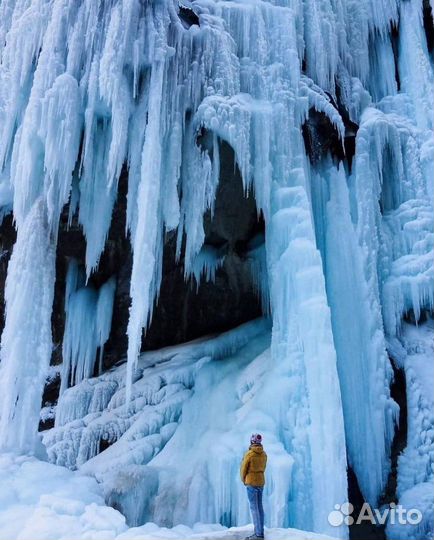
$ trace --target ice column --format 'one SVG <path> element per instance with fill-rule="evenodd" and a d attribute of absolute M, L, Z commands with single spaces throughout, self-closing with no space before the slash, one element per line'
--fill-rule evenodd
<path fill-rule="evenodd" d="M 385 349 L 384 337 L 378 311 L 372 313 L 372 301 L 364 272 L 364 261 L 350 213 L 349 195 L 344 168 L 337 169 L 331 165 L 324 175 L 329 181 L 330 199 L 326 207 L 325 260 L 328 300 L 331 308 L 334 340 L 338 359 L 338 369 L 342 395 L 349 463 L 357 476 L 360 488 L 366 500 L 375 506 L 386 484 L 390 467 L 389 453 L 394 432 L 394 423 L 399 409 L 390 397 L 389 386 L 392 373 Z"/>
<path fill-rule="evenodd" d="M 0 447 L 4 450 L 19 452 L 36 452 L 39 446 L 38 429 L 40 408 L 43 390 L 52 350 L 51 319 L 55 273 L 55 251 L 48 224 L 45 205 L 42 199 L 37 199 L 20 229 L 10 262 L 5 294 L 6 306 L 6 321 L 1 343 L 0 386 Z"/>
<path fill-rule="evenodd" d="M 346 527 L 332 527 L 327 521 L 328 513 L 338 504 L 347 500 L 345 436 L 342 413 L 342 407 L 329 309 L 327 302 L 320 254 L 316 247 L 309 205 L 305 189 L 301 185 L 289 187 L 281 187 L 274 194 L 274 210 L 269 228 L 268 241 L 272 247 L 270 252 L 271 305 L 273 314 L 272 355 L 275 361 L 285 365 L 292 384 L 291 402 L 287 403 L 285 447 L 295 460 L 293 483 L 289 505 L 292 525 L 335 536 L 346 537 Z M 305 510 L 306 506 L 313 509 L 307 517 Z"/>

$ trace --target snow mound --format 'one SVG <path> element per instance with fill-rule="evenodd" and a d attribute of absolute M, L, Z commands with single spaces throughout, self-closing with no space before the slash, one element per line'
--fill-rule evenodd
<path fill-rule="evenodd" d="M 76 472 L 29 457 L 8 454 L 0 454 L 0 483 L 2 487 L 0 494 L 0 540 L 25 540 L 29 538 L 36 540 L 117 540 L 195 539 L 199 540 L 244 538 L 251 531 L 251 527 L 227 529 L 221 525 L 211 524 L 196 524 L 191 528 L 181 525 L 172 529 L 160 528 L 151 522 L 140 527 L 128 529 L 123 515 L 116 510 L 105 505 L 100 487 L 94 479 Z M 276 540 L 306 540 L 311 539 L 326 540 L 330 537 L 289 529 L 271 529 L 266 532 Z"/>
<path fill-rule="evenodd" d="M 126 530 L 125 518 L 118 511 L 106 506 L 100 489 L 94 478 L 84 476 L 66 469 L 29 457 L 17 457 L 12 454 L 0 454 L 0 483 L 2 487 L 0 494 L 0 540 L 10 540 L 31 538 L 37 540 L 100 538 L 112 539 Z"/>

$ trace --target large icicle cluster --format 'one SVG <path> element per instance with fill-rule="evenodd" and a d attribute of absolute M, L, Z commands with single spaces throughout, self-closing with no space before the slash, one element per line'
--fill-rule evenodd
<path fill-rule="evenodd" d="M 271 433 L 271 444 L 279 446 L 275 466 L 291 467 L 289 485 L 269 487 L 271 500 L 285 501 L 273 515 L 274 522 L 345 537 L 346 528 L 331 528 L 326 517 L 334 505 L 347 500 L 346 451 L 364 497 L 375 506 L 386 484 L 397 409 L 389 390 L 392 372 L 386 350 L 386 336 L 392 339 L 401 331 L 401 318 L 411 309 L 417 319 L 423 309 L 432 309 L 433 286 L 432 181 L 433 151 L 431 94 L 433 86 L 432 58 L 428 52 L 422 18 L 423 0 L 205 0 L 183 1 L 183 11 L 176 0 L 6 0 L 0 4 L 0 215 L 12 211 L 19 233 L 7 274 L 6 320 L 1 347 L 1 446 L 27 451 L 37 446 L 37 418 L 51 351 L 50 323 L 58 226 L 63 207 L 69 202 L 69 220 L 78 219 L 86 239 L 86 268 L 82 283 L 72 271 L 67 281 L 63 389 L 54 432 L 46 437 L 52 459 L 77 467 L 99 452 L 99 437 L 110 443 L 127 433 L 137 412 L 134 403 L 144 407 L 152 389 L 139 389 L 135 381 L 143 331 L 149 325 L 162 280 L 164 233 L 177 230 L 177 257 L 183 261 L 186 278 L 214 280 L 223 256 L 205 246 L 204 213 L 213 213 L 220 173 L 219 142 L 224 141 L 233 148 L 245 191 L 252 192 L 265 221 L 265 243 L 249 245 L 248 256 L 255 285 L 272 320 L 268 384 L 276 389 L 251 405 L 250 427 Z M 84 283 L 98 267 L 109 229 L 121 170 L 128 170 L 127 227 L 133 254 L 124 411 L 110 429 L 88 416 L 114 406 L 112 395 L 120 383 L 108 377 L 96 397 L 90 381 L 97 350 L 109 337 L 114 285 L 109 281 L 98 293 Z M 184 434 L 173 435 L 171 426 L 184 410 L 184 423 L 195 422 L 194 412 L 180 403 L 190 390 L 184 379 L 170 382 L 178 403 L 169 406 L 167 388 L 151 406 L 163 409 L 144 415 L 141 436 L 159 430 L 158 437 L 136 445 L 139 465 Z M 337 165 L 328 154 L 314 164 L 307 157 L 301 128 L 314 112 L 326 119 L 342 147 L 349 130 L 357 131 L 354 159 Z M 228 522 L 246 517 L 227 492 L 236 488 L 228 481 L 219 490 L 211 519 Z M 192 521 L 193 503 L 206 487 L 204 474 L 192 479 L 190 499 L 173 513 L 175 521 Z M 169 449 L 156 457 L 159 468 L 172 466 Z M 231 472 L 238 457 L 230 453 L 232 461 L 217 470 Z M 158 492 L 163 501 L 169 497 L 163 479 Z"/>

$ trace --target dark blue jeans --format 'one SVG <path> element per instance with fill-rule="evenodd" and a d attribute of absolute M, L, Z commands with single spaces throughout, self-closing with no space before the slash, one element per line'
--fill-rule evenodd
<path fill-rule="evenodd" d="M 247 486 L 247 493 L 254 526 L 255 535 L 260 537 L 264 537 L 264 513 L 262 501 L 263 488 L 261 487 Z"/>

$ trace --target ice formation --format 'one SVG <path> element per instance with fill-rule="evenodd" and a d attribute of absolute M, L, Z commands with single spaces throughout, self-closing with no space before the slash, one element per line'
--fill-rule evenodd
<path fill-rule="evenodd" d="M 94 374 L 96 360 L 98 355 L 99 360 L 98 365 L 100 373 L 102 369 L 102 358 L 104 345 L 109 337 L 112 319 L 114 296 L 116 285 L 115 278 L 110 278 L 97 292 L 92 286 L 84 286 L 84 271 L 80 272 L 76 261 L 72 259 L 69 265 L 66 281 L 65 302 L 66 319 L 63 340 L 63 364 L 61 394 L 70 384 L 74 385 Z"/>
<path fill-rule="evenodd" d="M 52 310 L 58 228 L 64 206 L 69 202 L 69 223 L 78 218 L 86 239 L 86 266 L 82 272 L 71 262 L 65 295 L 66 327 L 63 342 L 62 394 L 56 412 L 56 427 L 44 437 L 52 461 L 105 476 L 104 485 L 127 506 L 132 494 L 104 469 L 128 460 L 134 489 L 141 484 L 171 511 L 170 520 L 193 523 L 199 515 L 229 525 L 247 518 L 233 477 L 241 447 L 233 444 L 254 428 L 267 432 L 272 456 L 269 518 L 274 526 L 293 526 L 346 537 L 346 527 L 332 528 L 326 518 L 333 505 L 347 500 L 347 459 L 354 471 L 364 498 L 376 506 L 387 482 L 397 406 L 390 396 L 391 369 L 385 342 L 400 337 L 403 315 L 412 310 L 416 319 L 433 307 L 432 227 L 433 163 L 432 105 L 433 69 L 423 27 L 423 0 L 196 0 L 182 3 L 187 19 L 176 0 L 61 0 L 6 0 L 0 4 L 0 216 L 12 212 L 18 235 L 8 270 L 5 329 L 1 341 L 0 395 L 0 446 L 35 452 L 39 447 L 37 429 L 42 393 L 52 349 L 50 319 Z M 165 232 L 176 231 L 178 260 L 182 260 L 186 279 L 213 281 L 225 255 L 204 245 L 204 213 L 213 211 L 219 181 L 221 140 L 233 148 L 245 191 L 253 194 L 265 222 L 265 236 L 250 244 L 247 256 L 255 286 L 272 326 L 256 322 L 177 355 L 159 358 L 173 369 L 145 367 L 140 352 L 143 331 L 150 323 L 162 280 Z M 115 277 L 97 290 L 89 282 L 105 248 L 122 169 L 128 172 L 126 227 L 133 253 L 126 365 L 91 380 L 99 354 L 110 334 Z M 234 426 L 225 426 L 228 454 L 214 472 L 228 479 L 223 483 L 207 471 L 204 457 L 211 444 L 191 430 L 208 395 L 206 389 L 221 376 L 221 384 L 210 395 L 218 411 L 224 391 L 230 394 L 228 414 Z M 177 490 L 191 482 L 184 507 L 171 502 L 166 478 L 156 478 L 153 466 L 170 471 L 177 441 L 182 453 L 195 444 L 202 449 L 194 478 L 177 477 Z M 335 152 L 311 161 L 306 153 L 302 129 L 316 113 L 325 120 L 338 143 Z M 206 508 L 197 503 L 211 484 L 217 485 Z M 355 157 L 344 156 L 347 139 L 355 136 Z M 162 509 L 156 520 L 169 519 Z M 102 441 L 111 446 L 100 453 Z"/>
<path fill-rule="evenodd" d="M 17 241 L 9 265 L 10 275 L 6 284 L 5 298 L 8 308 L 8 315 L 1 341 L 1 387 L 8 390 L 8 397 L 4 396 L 1 402 L 1 423 L 0 432 L 1 448 L 12 451 L 27 452 L 38 450 L 39 440 L 37 432 L 42 393 L 50 362 L 52 349 L 51 336 L 51 314 L 55 274 L 55 254 L 51 241 L 44 202 L 39 198 L 34 204 L 18 233 Z M 26 369 L 22 369 L 25 361 Z"/>
<path fill-rule="evenodd" d="M 329 502 L 321 501 L 323 509 L 310 522 L 297 513 L 309 499 L 320 505 L 319 496 L 311 490 L 323 480 L 321 473 L 302 488 L 303 471 L 296 468 L 295 459 L 309 459 L 304 453 L 316 431 L 305 428 L 302 413 L 294 420 L 291 411 L 284 409 L 273 397 L 277 391 L 285 403 L 299 384 L 286 361 L 273 365 L 271 357 L 269 321 L 259 319 L 215 338 L 142 355 L 135 373 L 129 408 L 125 410 L 125 365 L 68 389 L 58 403 L 56 417 L 56 428 L 47 432 L 44 441 L 51 461 L 94 475 L 102 484 L 109 501 L 125 514 L 130 526 L 152 521 L 169 526 L 181 522 L 190 526 L 197 522 L 220 522 L 224 525 L 249 522 L 247 501 L 238 477 L 239 460 L 252 429 L 258 427 L 267 439 L 267 451 L 270 457 L 266 497 L 267 525 L 274 527 L 298 523 L 309 529 L 325 529 L 329 512 L 346 485 L 335 486 Z M 331 451 L 340 466 L 344 467 L 345 450 L 333 441 Z M 171 493 L 185 493 L 188 497 L 173 497 Z M 109 448 L 99 454 L 101 443 Z M 329 531 L 335 535 L 340 532 L 330 526 Z M 188 467 L 179 467 L 179 463 L 188 463 Z M 327 490 L 321 489 L 322 498 Z"/>

